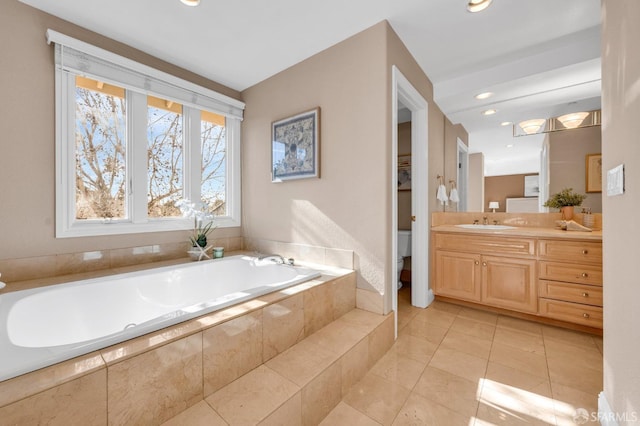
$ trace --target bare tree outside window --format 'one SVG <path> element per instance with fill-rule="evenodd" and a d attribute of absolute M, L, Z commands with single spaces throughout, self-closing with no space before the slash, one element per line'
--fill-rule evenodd
<path fill-rule="evenodd" d="M 127 171 L 127 136 L 126 89 L 80 76 L 76 78 L 76 219 L 127 219 L 127 176 L 133 171 Z M 179 201 L 184 198 L 184 157 L 183 106 L 175 102 L 147 95 L 147 138 L 146 142 L 147 154 L 147 211 L 149 218 L 180 217 Z M 201 111 L 201 189 L 201 198 L 213 216 L 227 216 L 227 193 L 226 134 L 225 117 L 208 111 Z"/>
<path fill-rule="evenodd" d="M 201 124 L 202 158 L 202 179 L 201 194 L 203 202 L 208 206 L 209 213 L 215 216 L 224 216 L 227 214 L 226 203 L 226 130 L 224 117 L 208 112 L 203 112 Z"/>
<path fill-rule="evenodd" d="M 126 214 L 126 111 L 125 93 L 124 89 L 81 77 L 76 77 L 76 113 L 75 117 L 76 129 L 75 135 L 76 153 L 76 219 L 125 218 Z"/>
<path fill-rule="evenodd" d="M 182 105 L 169 101 L 149 96 L 147 135 L 148 149 L 148 217 L 172 217 L 181 216 L 181 211 L 175 204 L 183 198 L 183 132 Z"/>

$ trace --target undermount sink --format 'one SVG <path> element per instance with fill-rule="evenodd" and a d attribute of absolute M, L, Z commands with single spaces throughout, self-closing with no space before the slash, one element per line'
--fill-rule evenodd
<path fill-rule="evenodd" d="M 498 230 L 515 229 L 515 227 L 513 226 L 504 225 L 496 224 L 457 224 L 459 225 L 455 225 L 455 226 L 463 228 L 483 230 Z"/>

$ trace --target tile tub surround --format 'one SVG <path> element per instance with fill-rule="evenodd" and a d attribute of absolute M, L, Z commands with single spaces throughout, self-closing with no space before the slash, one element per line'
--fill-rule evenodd
<path fill-rule="evenodd" d="M 16 289 L 14 283 L 18 282 L 22 289 L 39 284 L 23 282 L 75 274 L 112 274 L 114 269 L 121 269 L 125 272 L 132 268 L 164 266 L 170 264 L 191 261 L 188 257 L 188 242 L 162 244 L 114 249 L 10 259 L 0 259 L 0 272 L 4 281 L 10 284 L 5 291 L 12 291 Z M 245 250 L 246 254 L 263 253 L 277 253 L 287 258 L 294 258 L 297 264 L 304 263 L 354 270 L 354 254 L 352 250 L 338 249 L 293 243 L 237 237 L 224 237 L 213 240 L 212 245 L 224 248 L 225 256 L 229 256 Z M 45 280 L 42 285 L 48 285 Z"/>
<path fill-rule="evenodd" d="M 247 372 L 272 359 L 309 334 L 306 330 L 318 330 L 355 308 L 355 272 L 335 269 L 325 271 L 322 277 L 273 293 L 83 356 L 5 381 L 0 383 L 0 424 L 160 424 L 201 401 Z M 219 350 L 223 341 L 225 351 Z M 325 297 L 316 297 L 319 292 Z"/>
<path fill-rule="evenodd" d="M 0 270 L 4 281 L 9 283 L 75 274 L 102 271 L 111 273 L 110 269 L 146 264 L 155 267 L 155 263 L 169 261 L 186 261 L 188 257 L 187 251 L 189 247 L 188 242 L 162 244 L 82 252 L 39 256 L 35 257 L 10 259 L 0 259 Z M 243 250 L 243 237 L 231 237 L 215 239 L 213 243 L 217 246 L 224 247 L 226 253 Z"/>

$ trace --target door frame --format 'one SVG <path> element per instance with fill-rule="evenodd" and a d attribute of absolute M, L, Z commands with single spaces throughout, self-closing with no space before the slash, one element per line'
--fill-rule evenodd
<path fill-rule="evenodd" d="M 428 278 L 429 264 L 429 227 L 430 221 L 429 212 L 428 183 L 428 103 L 394 64 L 392 68 L 392 133 L 391 150 L 392 154 L 391 169 L 392 212 L 391 217 L 391 281 L 390 289 L 392 296 L 392 309 L 397 312 L 397 254 L 398 220 L 397 213 L 398 199 L 397 192 L 398 136 L 398 103 L 400 102 L 411 111 L 411 159 L 412 215 L 416 218 L 412 223 L 412 258 L 421 260 L 412 262 L 412 305 L 423 308 L 427 307 L 433 300 L 433 293 L 429 288 Z M 396 317 L 396 333 L 397 337 L 397 314 Z"/>

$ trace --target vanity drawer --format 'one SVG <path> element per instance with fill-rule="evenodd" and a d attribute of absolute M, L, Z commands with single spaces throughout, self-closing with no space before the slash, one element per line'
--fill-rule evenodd
<path fill-rule="evenodd" d="M 541 298 L 539 300 L 539 314 L 542 316 L 596 328 L 603 328 L 603 309 L 599 307 L 568 302 L 559 301 Z"/>
<path fill-rule="evenodd" d="M 547 240 L 542 239 L 538 241 L 538 251 L 540 259 L 556 260 L 566 262 L 578 262 L 585 263 L 602 264 L 602 243 L 594 241 L 569 241 Z"/>
<path fill-rule="evenodd" d="M 539 261 L 539 272 L 538 277 L 544 279 L 582 284 L 602 286 L 603 275 L 601 266 L 582 264 L 584 265 L 575 264 L 559 263 L 543 261 Z"/>
<path fill-rule="evenodd" d="M 572 302 L 602 307 L 603 300 L 602 287 L 567 283 L 553 281 L 539 280 L 538 285 L 538 296 L 544 298 Z"/>
<path fill-rule="evenodd" d="M 487 254 L 502 254 L 514 256 L 524 256 L 531 257 L 535 255 L 535 241 L 532 239 L 516 238 L 509 238 L 493 236 L 489 237 L 478 237 L 467 234 L 461 235 L 453 234 L 435 233 L 435 245 L 437 249 Z"/>

